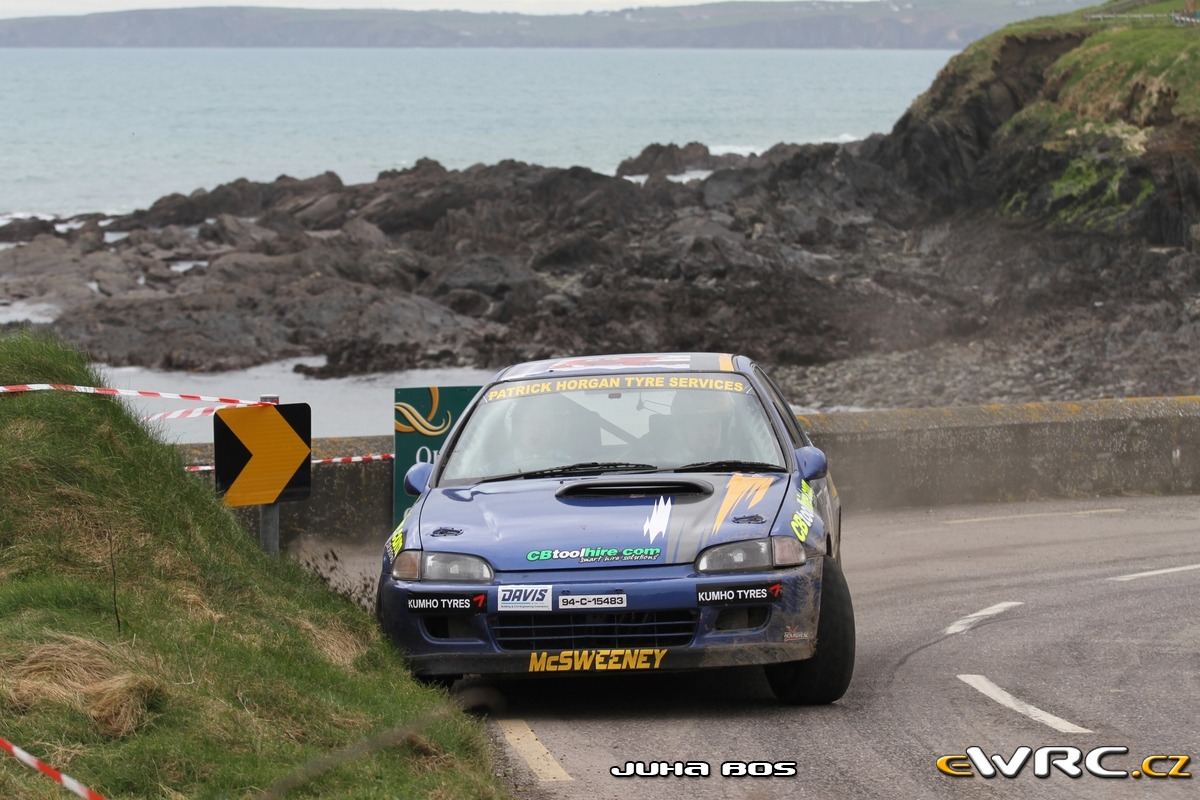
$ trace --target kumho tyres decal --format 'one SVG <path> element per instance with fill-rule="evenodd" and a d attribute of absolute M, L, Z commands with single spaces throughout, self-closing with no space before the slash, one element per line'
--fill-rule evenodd
<path fill-rule="evenodd" d="M 659 670 L 667 649 L 598 649 L 596 650 L 567 650 L 556 652 L 534 652 L 530 654 L 528 672 L 572 672 L 644 670 Z"/>
<path fill-rule="evenodd" d="M 395 412 L 404 418 L 403 423 L 398 420 L 394 422 L 395 430 L 402 433 L 411 433 L 415 432 L 428 437 L 437 437 L 447 432 L 452 424 L 452 414 L 447 410 L 441 423 L 433 423 L 437 414 L 439 402 L 439 390 L 437 386 L 429 388 L 431 396 L 431 407 L 427 416 L 422 414 L 411 404 L 403 402 L 394 403 Z"/>
<path fill-rule="evenodd" d="M 412 613 L 482 613 L 486 611 L 487 593 L 410 593 L 406 599 L 406 610 Z"/>
<path fill-rule="evenodd" d="M 802 480 L 800 488 L 797 492 L 795 499 L 800 508 L 793 514 L 791 522 L 791 529 L 801 543 L 806 541 L 810 528 L 815 518 L 814 501 L 814 494 L 811 486 L 806 480 Z"/>
<path fill-rule="evenodd" d="M 758 604 L 766 602 L 780 602 L 782 595 L 783 585 L 779 582 L 763 582 L 752 584 L 736 584 L 702 585 L 697 587 L 697 604 L 702 606 L 709 605 L 721 606 Z"/>

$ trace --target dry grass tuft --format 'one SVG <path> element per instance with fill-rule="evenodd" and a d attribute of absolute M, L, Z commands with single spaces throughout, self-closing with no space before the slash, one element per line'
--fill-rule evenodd
<path fill-rule="evenodd" d="M 84 709 L 93 720 L 103 735 L 115 739 L 127 736 L 143 728 L 151 717 L 149 709 L 163 697 L 162 684 L 150 676 L 125 673 L 83 688 Z"/>
<path fill-rule="evenodd" d="M 303 631 L 310 639 L 321 653 L 334 664 L 347 669 L 351 667 L 354 661 L 367 651 L 369 644 L 339 623 L 333 622 L 321 628 L 307 620 L 302 619 L 297 622 Z"/>
<path fill-rule="evenodd" d="M 149 557 L 153 568 L 153 574 L 164 583 L 169 583 L 173 584 L 191 579 L 195 574 L 195 566 L 169 546 L 162 546 L 151 550 Z"/>
<path fill-rule="evenodd" d="M 409 733 L 403 740 L 404 745 L 417 756 L 415 767 L 419 770 L 425 772 L 436 772 L 454 767 L 457 762 L 453 755 L 447 753 L 424 737 L 416 733 Z"/>
<path fill-rule="evenodd" d="M 13 415 L 7 423 L 0 427 L 0 434 L 11 444 L 18 442 L 28 442 L 37 441 L 45 437 L 48 425 L 45 421 L 21 415 Z"/>
<path fill-rule="evenodd" d="M 6 680 L 0 688 L 7 702 L 18 708 L 28 709 L 43 703 L 62 704 L 86 714 L 94 723 L 101 734 L 110 738 L 123 738 L 143 728 L 151 719 L 151 708 L 165 696 L 165 688 L 126 648 L 73 636 L 51 634 L 52 642 L 35 646 L 24 659 L 6 669 Z"/>
<path fill-rule="evenodd" d="M 173 589 L 173 593 L 177 599 L 181 601 L 189 613 L 197 616 L 201 619 L 218 622 L 224 619 L 225 615 L 214 610 L 208 603 L 207 599 L 197 587 L 177 584 Z"/>

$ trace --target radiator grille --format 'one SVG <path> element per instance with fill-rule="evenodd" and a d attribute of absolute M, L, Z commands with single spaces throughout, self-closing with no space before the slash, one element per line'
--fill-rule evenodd
<path fill-rule="evenodd" d="M 698 610 L 687 610 L 593 613 L 500 614 L 490 618 L 490 625 L 500 648 L 515 651 L 621 648 L 658 648 L 688 645 L 695 636 L 698 618 Z"/>

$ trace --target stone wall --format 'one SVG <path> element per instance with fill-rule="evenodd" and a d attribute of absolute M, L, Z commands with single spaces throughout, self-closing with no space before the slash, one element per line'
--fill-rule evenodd
<path fill-rule="evenodd" d="M 959 503 L 1115 494 L 1189 494 L 1200 489 L 1200 396 L 1057 403 L 1041 403 L 806 415 L 799 418 L 817 445 L 826 451 L 845 509 L 868 509 L 931 506 Z M 381 542 L 391 529 L 393 461 L 316 465 L 312 471 L 312 496 L 306 501 L 280 504 L 280 545 L 303 535 L 353 545 Z M 392 453 L 391 437 L 348 438 L 314 441 L 314 458 Z M 186 457 L 194 463 L 211 463 L 211 447 L 186 446 Z M 250 529 L 257 530 L 257 508 L 236 509 Z"/>

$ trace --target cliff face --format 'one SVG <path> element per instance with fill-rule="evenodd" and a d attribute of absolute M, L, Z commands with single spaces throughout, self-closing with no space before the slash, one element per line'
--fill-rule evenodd
<path fill-rule="evenodd" d="M 952 60 L 926 94 L 902 117 L 881 149 L 881 158 L 942 213 L 963 207 L 1063 230 L 1080 230 L 1143 238 L 1151 245 L 1190 246 L 1200 233 L 1192 228 L 1200 219 L 1200 114 L 1194 96 L 1198 90 L 1190 68 L 1174 68 L 1200 57 L 1200 31 L 1069 29 L 995 35 Z M 1157 55 L 1141 65 L 1121 48 L 1144 47 Z"/>
<path fill-rule="evenodd" d="M 990 63 L 980 64 L 981 55 L 974 52 L 954 58 L 940 73 L 932 86 L 896 124 L 884 149 L 885 157 L 896 161 L 899 176 L 938 205 L 955 206 L 976 197 L 973 181 L 983 161 L 993 153 L 997 131 L 1019 112 L 1040 98 L 1045 90 L 1046 70 L 1064 54 L 1078 46 L 1086 37 L 1079 33 L 1056 33 L 1043 36 L 1005 37 L 996 49 L 996 55 L 982 54 Z"/>

